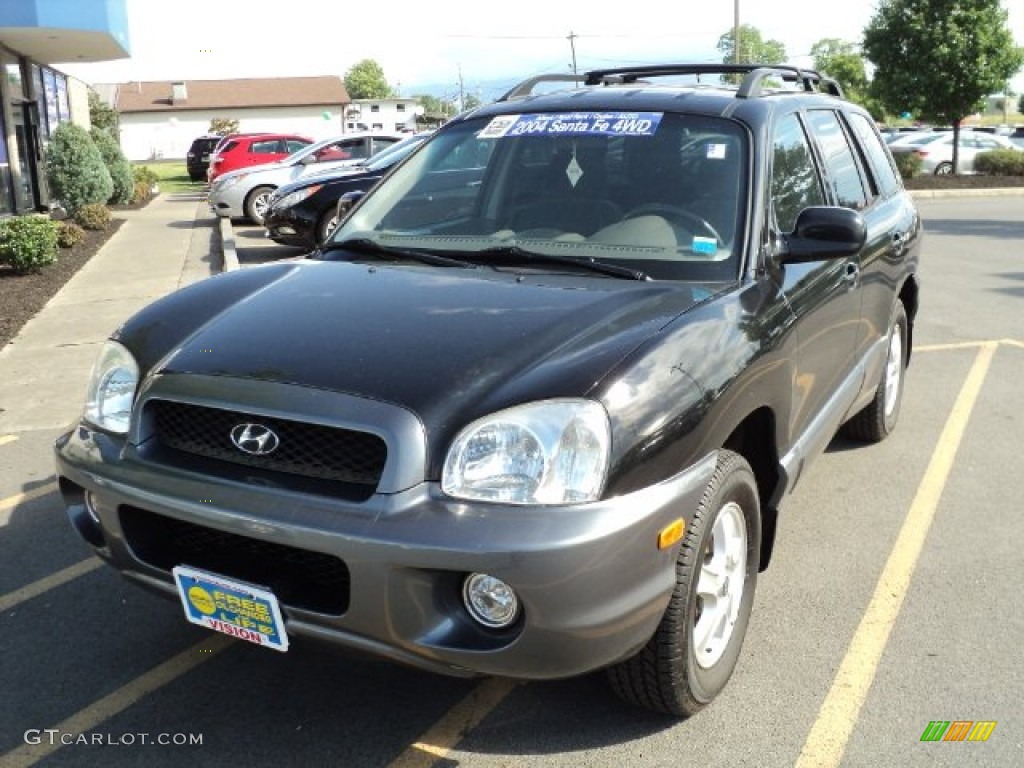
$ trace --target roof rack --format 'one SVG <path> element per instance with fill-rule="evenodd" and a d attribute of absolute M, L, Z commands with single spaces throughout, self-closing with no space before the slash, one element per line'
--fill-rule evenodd
<path fill-rule="evenodd" d="M 557 73 L 539 75 L 528 79 L 521 82 L 508 91 L 497 100 L 500 102 L 531 95 L 535 87 L 539 84 L 547 82 L 572 82 L 578 84 L 584 84 L 587 75 L 579 74 Z"/>
<path fill-rule="evenodd" d="M 729 74 L 740 74 L 744 77 L 737 91 L 737 98 L 756 98 L 762 94 L 764 81 L 771 78 L 780 78 L 789 82 L 799 82 L 805 92 L 823 92 L 842 98 L 843 92 L 838 82 L 816 71 L 788 65 L 724 64 L 687 64 L 645 65 L 588 71 L 585 76 L 585 85 L 605 85 L 638 82 L 639 78 L 680 75 Z"/>

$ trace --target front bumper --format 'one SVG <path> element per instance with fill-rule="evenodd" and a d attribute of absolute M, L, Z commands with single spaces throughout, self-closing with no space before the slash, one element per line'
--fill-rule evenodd
<path fill-rule="evenodd" d="M 586 505 L 538 508 L 464 502 L 444 497 L 433 483 L 419 483 L 395 493 L 378 493 L 361 502 L 238 481 L 147 461 L 123 441 L 81 425 L 56 442 L 57 472 L 70 519 L 97 554 L 136 583 L 175 597 L 170 570 L 179 563 L 255 583 L 249 565 L 232 556 L 221 562 L 176 562 L 177 558 L 210 557 L 186 542 L 216 540 L 259 552 L 268 578 L 280 578 L 296 557 L 310 562 L 313 573 L 340 562 L 344 577 L 320 584 L 322 595 L 312 599 L 300 582 L 283 582 L 277 590 L 289 634 L 316 637 L 437 672 L 456 675 L 484 674 L 529 679 L 559 678 L 585 673 L 628 657 L 646 642 L 657 626 L 676 582 L 675 565 L 678 545 L 659 551 L 658 531 L 680 516 L 688 526 L 716 462 L 713 454 L 674 478 L 638 492 Z M 473 571 L 497 576 L 515 589 L 522 605 L 520 620 L 509 628 L 493 631 L 473 621 L 461 601 L 462 580 Z M 182 531 L 184 544 L 170 541 Z"/>
<path fill-rule="evenodd" d="M 269 238 L 280 244 L 312 248 L 317 245 L 315 236 L 316 224 L 311 215 L 297 206 L 293 206 L 285 209 L 269 208 L 264 219 L 264 224 Z"/>
<path fill-rule="evenodd" d="M 245 216 L 244 205 L 245 194 L 236 185 L 225 190 L 217 187 L 216 180 L 211 186 L 210 193 L 208 199 L 211 212 L 222 218 L 241 218 Z"/>

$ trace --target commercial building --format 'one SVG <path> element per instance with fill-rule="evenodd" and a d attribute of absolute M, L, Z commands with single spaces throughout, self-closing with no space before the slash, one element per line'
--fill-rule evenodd
<path fill-rule="evenodd" d="M 88 86 L 62 72 L 58 64 L 94 62 L 127 58 L 130 54 L 125 0 L 1 0 L 0 5 L 0 216 L 47 208 L 49 201 L 43 170 L 43 154 L 50 135 L 61 122 L 72 121 L 89 127 Z"/>

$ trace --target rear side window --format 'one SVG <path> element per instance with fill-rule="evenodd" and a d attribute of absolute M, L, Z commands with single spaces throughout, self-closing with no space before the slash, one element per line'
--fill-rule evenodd
<path fill-rule="evenodd" d="M 869 119 L 864 115 L 857 113 L 851 113 L 849 117 L 852 128 L 865 152 L 881 196 L 887 197 L 897 192 L 901 187 L 889 155 L 888 151 L 876 133 Z"/>
<path fill-rule="evenodd" d="M 249 152 L 255 154 L 266 154 L 281 153 L 281 143 L 278 139 L 254 142 L 250 146 Z"/>
<path fill-rule="evenodd" d="M 223 154 L 232 151 L 238 146 L 238 142 L 233 140 L 224 144 L 218 153 Z"/>
<path fill-rule="evenodd" d="M 824 205 L 824 197 L 807 138 L 800 121 L 794 113 L 781 119 L 776 127 L 773 145 L 771 192 L 777 225 L 782 232 L 793 231 L 798 214 L 807 207 Z"/>
<path fill-rule="evenodd" d="M 830 110 L 813 110 L 808 112 L 808 118 L 810 129 L 822 149 L 828 182 L 835 196 L 837 205 L 858 210 L 863 209 L 869 202 L 853 150 L 837 114 Z"/>

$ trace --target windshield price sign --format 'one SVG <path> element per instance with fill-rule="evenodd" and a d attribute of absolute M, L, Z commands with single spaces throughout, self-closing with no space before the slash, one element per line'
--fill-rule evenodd
<path fill-rule="evenodd" d="M 567 113 L 544 113 L 517 115 L 505 115 L 496 117 L 477 135 L 480 139 L 537 135 L 562 135 L 653 136 L 664 113 L 652 112 L 609 112 L 599 113 L 571 112 Z"/>
<path fill-rule="evenodd" d="M 172 570 L 187 619 L 191 622 L 240 639 L 280 651 L 287 651 L 288 640 L 277 599 L 273 593 L 260 588 L 183 566 L 177 566 Z"/>

